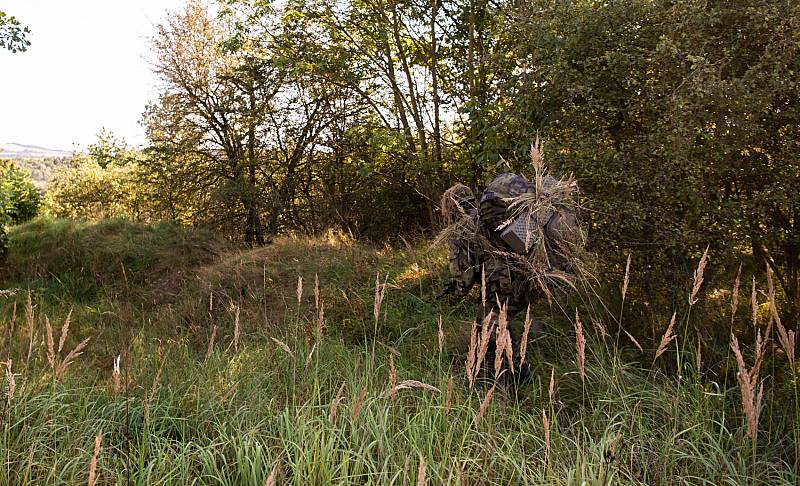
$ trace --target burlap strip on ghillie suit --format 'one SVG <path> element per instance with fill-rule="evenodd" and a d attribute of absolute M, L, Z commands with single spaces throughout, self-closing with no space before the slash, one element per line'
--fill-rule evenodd
<path fill-rule="evenodd" d="M 580 208 L 578 200 L 578 187 L 574 176 L 556 178 L 549 174 L 544 162 L 541 144 L 537 141 L 531 148 L 531 159 L 535 174 L 532 182 L 514 174 L 500 174 L 483 192 L 476 211 L 464 207 L 463 200 L 466 193 L 472 194 L 471 190 L 460 184 L 452 187 L 442 196 L 442 213 L 447 225 L 433 243 L 451 242 L 462 241 L 455 246 L 470 247 L 473 254 L 481 256 L 479 260 L 493 259 L 509 265 L 511 273 L 525 278 L 536 288 L 540 289 L 547 298 L 551 299 L 553 290 L 569 287 L 575 290 L 575 277 L 586 273 L 584 264 L 586 236 L 577 219 Z M 519 253 L 513 250 L 500 234 L 511 225 L 528 229 L 522 238 L 528 251 Z"/>

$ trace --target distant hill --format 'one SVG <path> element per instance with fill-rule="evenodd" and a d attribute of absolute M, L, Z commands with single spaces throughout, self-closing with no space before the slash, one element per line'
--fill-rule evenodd
<path fill-rule="evenodd" d="M 32 159 L 55 158 L 64 158 L 72 156 L 72 152 L 62 150 L 50 149 L 34 145 L 30 145 L 15 143 L 0 143 L 0 158 L 11 159 Z"/>
<path fill-rule="evenodd" d="M 39 146 L 14 143 L 4 143 L 0 145 L 0 159 L 12 159 L 17 166 L 30 172 L 33 183 L 40 191 L 44 192 L 48 183 L 51 178 L 54 171 L 61 166 L 67 165 L 73 156 L 73 152 L 61 150 L 50 149 Z"/>

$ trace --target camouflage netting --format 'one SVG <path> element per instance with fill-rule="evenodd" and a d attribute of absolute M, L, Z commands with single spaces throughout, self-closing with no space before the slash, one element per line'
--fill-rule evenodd
<path fill-rule="evenodd" d="M 494 191 L 502 203 L 501 214 L 506 218 L 498 223 L 484 216 L 484 207 L 480 208 L 481 216 L 468 205 L 464 204 L 466 193 L 472 198 L 472 191 L 465 186 L 457 184 L 444 193 L 441 203 L 442 213 L 447 225 L 433 243 L 438 244 L 456 239 L 467 239 L 486 256 L 492 256 L 507 262 L 516 274 L 523 275 L 550 300 L 553 291 L 567 287 L 576 289 L 576 280 L 590 278 L 592 273 L 586 269 L 590 260 L 585 248 L 586 236 L 576 217 L 580 210 L 577 182 L 573 176 L 557 178 L 549 174 L 544 162 L 541 146 L 538 141 L 532 145 L 531 157 L 535 175 L 526 190 L 504 194 L 500 191 Z M 529 250 L 523 254 L 517 253 L 489 240 L 495 238 L 487 232 L 494 230 L 496 236 L 510 225 L 519 222 L 529 230 L 523 237 Z M 491 183 L 487 190 L 494 190 Z"/>

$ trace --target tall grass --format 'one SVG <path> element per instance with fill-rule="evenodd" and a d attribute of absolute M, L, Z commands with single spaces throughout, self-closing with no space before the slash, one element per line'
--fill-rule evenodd
<path fill-rule="evenodd" d="M 575 321 L 548 319 L 542 331 L 532 332 L 530 316 L 522 326 L 531 339 L 525 352 L 534 383 L 518 388 L 488 383 L 480 376 L 483 346 L 498 329 L 470 327 L 472 308 L 440 306 L 419 288 L 435 283 L 430 274 L 444 264 L 442 254 L 415 252 L 413 265 L 401 251 L 342 246 L 328 254 L 323 242 L 291 240 L 270 250 L 269 268 L 263 267 L 264 253 L 238 255 L 233 268 L 200 270 L 217 299 L 224 295 L 237 305 L 231 313 L 209 304 L 209 286 L 200 284 L 186 304 L 145 307 L 130 313 L 123 306 L 99 315 L 86 305 L 76 306 L 61 342 L 47 334 L 47 321 L 59 322 L 71 307 L 57 299 L 50 287 L 33 292 L 30 303 L 31 324 L 10 330 L 15 301 L 26 305 L 26 292 L 0 300 L 6 371 L 0 430 L 1 484 L 75 484 L 208 485 L 259 484 L 797 484 L 797 396 L 781 387 L 774 370 L 763 367 L 766 336 L 752 352 L 736 343 L 735 356 L 742 361 L 741 382 L 728 386 L 709 380 L 696 370 L 697 351 L 690 345 L 668 346 L 687 335 L 674 333 L 674 318 L 654 354 L 660 364 L 674 351 L 681 366 L 677 377 L 637 363 L 579 320 L 583 317 L 602 329 L 598 316 L 576 314 Z M 88 344 L 56 381 L 49 360 L 91 337 Z M 752 405 L 779 403 L 751 416 L 742 408 L 746 385 Z M 303 297 L 302 282 L 319 273 L 313 299 Z M 702 298 L 701 288 L 693 285 L 691 301 Z M 503 323 L 500 335 L 506 339 L 512 323 Z M 248 288 L 250 270 L 259 282 Z M 238 279 L 225 285 L 221 275 Z"/>

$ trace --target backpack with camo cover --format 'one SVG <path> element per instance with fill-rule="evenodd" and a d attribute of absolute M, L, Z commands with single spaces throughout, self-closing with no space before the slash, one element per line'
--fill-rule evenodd
<path fill-rule="evenodd" d="M 492 243 L 520 255 L 528 254 L 537 244 L 542 244 L 549 257 L 551 266 L 567 271 L 569 266 L 564 254 L 565 246 L 581 239 L 574 207 L 566 198 L 558 198 L 563 192 L 562 183 L 548 174 L 540 179 L 538 191 L 536 181 L 529 181 L 520 175 L 505 173 L 496 177 L 487 187 L 481 196 L 479 203 L 480 220 L 486 234 Z"/>

